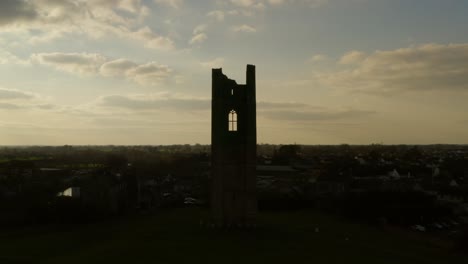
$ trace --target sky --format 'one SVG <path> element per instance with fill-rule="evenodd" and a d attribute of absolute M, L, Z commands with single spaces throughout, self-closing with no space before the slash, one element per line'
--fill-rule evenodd
<path fill-rule="evenodd" d="M 0 145 L 150 145 L 210 143 L 211 68 L 222 68 L 225 75 L 241 84 L 245 82 L 246 64 L 255 64 L 257 71 L 257 143 L 296 144 L 468 144 L 468 0 L 162 0 L 0 0 Z"/>

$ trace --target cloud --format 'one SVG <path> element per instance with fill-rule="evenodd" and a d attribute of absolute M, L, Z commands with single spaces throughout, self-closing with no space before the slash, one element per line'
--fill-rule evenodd
<path fill-rule="evenodd" d="M 329 3 L 330 0 L 302 0 L 298 1 L 301 2 L 307 5 L 312 8 L 315 8 L 320 7 Z"/>
<path fill-rule="evenodd" d="M 366 54 L 362 52 L 358 51 L 351 51 L 342 56 L 340 60 L 339 59 L 339 63 L 345 65 L 352 64 L 356 64 L 361 62 L 366 58 Z"/>
<path fill-rule="evenodd" d="M 51 67 L 59 71 L 66 72 L 80 76 L 100 75 L 106 77 L 120 77 L 128 79 L 142 85 L 157 85 L 161 83 L 169 77 L 173 71 L 169 66 L 152 61 L 141 64 L 123 58 L 111 60 L 100 54 L 92 53 L 64 53 L 57 52 L 53 53 L 40 53 L 31 55 L 31 61 L 34 63 Z"/>
<path fill-rule="evenodd" d="M 295 102 L 272 102 L 264 101 L 260 101 L 258 102 L 257 103 L 257 108 L 260 109 L 266 109 L 277 108 L 281 109 L 288 108 L 299 108 L 308 107 L 309 105 L 301 103 Z"/>
<path fill-rule="evenodd" d="M 105 57 L 99 54 L 93 53 L 64 53 L 57 52 L 53 53 L 39 53 L 31 55 L 31 61 L 36 63 L 53 67 L 57 70 L 80 75 L 92 75 L 97 73 L 100 66 L 106 61 Z"/>
<path fill-rule="evenodd" d="M 209 11 L 211 12 L 207 13 L 207 16 L 215 19 L 218 21 L 224 21 L 225 15 L 223 11 L 219 10 L 215 10 L 213 11 Z"/>
<path fill-rule="evenodd" d="M 183 5 L 183 0 L 153 0 L 158 4 L 168 6 L 173 8 L 178 9 Z"/>
<path fill-rule="evenodd" d="M 284 4 L 288 3 L 289 4 L 294 4 L 296 3 L 306 5 L 312 8 L 316 8 L 325 5 L 331 1 L 329 0 L 268 0 L 268 2 L 269 4 L 278 6 Z"/>
<path fill-rule="evenodd" d="M 312 56 L 312 58 L 310 58 L 310 61 L 313 62 L 320 62 L 325 61 L 329 58 L 325 55 L 321 54 L 317 54 L 317 55 Z"/>
<path fill-rule="evenodd" d="M 173 94 L 166 92 L 155 94 L 116 95 L 113 95 L 101 97 L 98 101 L 98 105 L 106 107 L 120 108 L 134 110 L 159 110 L 163 109 L 180 110 L 209 110 L 211 106 L 211 100 L 207 98 L 194 97 L 189 95 L 181 94 Z M 257 102 L 257 108 L 261 111 L 307 111 L 311 109 L 315 111 L 320 110 L 324 111 L 324 108 L 320 107 L 314 107 L 307 104 L 295 102 L 285 102 L 263 101 Z"/>
<path fill-rule="evenodd" d="M 285 0 L 268 0 L 267 2 L 272 5 L 281 5 L 285 3 Z"/>
<path fill-rule="evenodd" d="M 211 100 L 202 98 L 194 98 L 178 96 L 172 96 L 165 94 L 149 95 L 117 95 L 107 96 L 100 98 L 99 105 L 105 107 L 118 108 L 130 110 L 141 111 L 169 109 L 185 110 L 209 110 L 211 105 Z"/>
<path fill-rule="evenodd" d="M 254 0 L 231 0 L 231 2 L 235 5 L 242 7 L 247 7 L 251 6 L 257 2 Z"/>
<path fill-rule="evenodd" d="M 131 13 L 135 13 L 146 12 L 142 9 L 146 8 L 141 4 L 141 0 L 123 0 L 119 1 L 111 0 L 99 0 L 96 2 L 103 2 L 107 4 L 107 6 L 108 6 L 112 7 L 112 5 L 116 5 L 118 9 L 126 11 Z"/>
<path fill-rule="evenodd" d="M 119 59 L 115 60 L 109 61 L 101 65 L 99 70 L 102 75 L 108 77 L 113 76 L 111 77 L 120 76 L 125 76 L 127 71 L 128 71 L 133 68 L 137 67 L 137 65 L 135 62 L 125 59 Z"/>
<path fill-rule="evenodd" d="M 24 99 L 32 99 L 38 97 L 34 94 L 17 90 L 8 89 L 0 88 L 0 100 L 5 100 Z"/>
<path fill-rule="evenodd" d="M 160 36 L 154 33 L 150 28 L 146 26 L 133 33 L 132 31 L 129 35 L 141 40 L 145 43 L 145 46 L 149 48 L 165 50 L 173 50 L 174 48 L 174 43 L 170 38 L 166 37 Z"/>
<path fill-rule="evenodd" d="M 26 109 L 26 110 L 30 109 L 35 110 L 52 110 L 57 108 L 57 106 L 52 104 L 34 104 L 14 103 L 8 103 L 0 102 L 0 109 L 9 110 L 21 110 Z"/>
<path fill-rule="evenodd" d="M 13 110 L 20 109 L 23 108 L 19 105 L 10 103 L 6 103 L 0 102 L 0 109 L 9 110 Z"/>
<path fill-rule="evenodd" d="M 44 110 L 49 110 L 56 109 L 57 107 L 56 105 L 48 103 L 44 104 L 41 104 L 35 105 L 36 108 Z"/>
<path fill-rule="evenodd" d="M 234 10 L 236 9 L 227 11 L 227 14 L 230 15 L 235 16 L 240 14 L 239 10 Z"/>
<path fill-rule="evenodd" d="M 124 0 L 117 1 L 113 4 L 109 1 L 103 0 L 93 1 L 65 0 L 61 1 L 53 0 L 37 0 L 33 1 L 23 0 L 5 0 L 0 2 L 0 11 L 2 16 L 1 25 L 5 26 L 6 25 L 12 24 L 16 26 L 31 27 L 37 28 L 41 26 L 65 24 L 69 25 L 78 19 L 93 19 L 96 21 L 101 19 L 100 14 L 106 9 L 112 9 L 112 7 L 121 6 L 118 4 Z M 116 13 L 113 17 L 119 17 Z"/>
<path fill-rule="evenodd" d="M 145 85 L 157 85 L 159 84 L 169 77 L 173 70 L 169 66 L 165 65 L 158 64 L 157 62 L 147 62 L 149 63 L 139 65 L 133 68 L 129 69 L 126 73 L 127 78 L 129 78 L 140 84 Z"/>
<path fill-rule="evenodd" d="M 184 112 L 191 111 L 209 111 L 211 107 L 211 100 L 208 98 L 203 98 L 180 94 L 173 94 L 166 92 L 161 93 L 151 94 L 115 95 L 103 96 L 96 101 L 96 106 L 106 109 L 118 109 L 133 112 L 169 112 L 176 115 L 180 111 Z M 295 123 L 299 122 L 304 123 L 312 122 L 354 120 L 375 114 L 377 112 L 354 109 L 333 109 L 317 106 L 312 106 L 307 104 L 295 102 L 283 102 L 261 101 L 257 103 L 257 116 L 272 120 L 285 121 Z"/>
<path fill-rule="evenodd" d="M 11 24 L 18 22 L 29 21 L 34 20 L 38 15 L 34 7 L 30 2 L 21 0 L 2 0 L 0 3 L 0 26 L 4 25 Z"/>
<path fill-rule="evenodd" d="M 0 65 L 3 64 L 7 64 L 11 63 L 15 64 L 19 64 L 21 61 L 19 58 L 11 53 L 0 48 Z"/>
<path fill-rule="evenodd" d="M 8 32 L 21 32 L 28 37 L 27 41 L 32 44 L 47 42 L 70 35 L 87 36 L 91 38 L 116 37 L 139 41 L 147 48 L 155 49 L 170 50 L 174 48 L 174 43 L 170 38 L 156 33 L 146 26 L 141 26 L 143 19 L 150 14 L 149 8 L 143 4 L 141 0 L 91 0 L 87 1 L 81 0 L 36 0 L 32 1 L 22 0 L 1 0 L 0 5 L 0 28 Z M 167 1 L 176 4 L 181 1 Z"/>
<path fill-rule="evenodd" d="M 261 2 L 256 4 L 255 4 L 251 7 L 254 9 L 260 11 L 264 11 L 266 8 L 266 6 Z"/>
<path fill-rule="evenodd" d="M 194 35 L 189 42 L 189 44 L 198 44 L 202 43 L 207 39 L 207 35 L 204 33 L 200 33 L 195 35 Z"/>
<path fill-rule="evenodd" d="M 370 54 L 366 54 L 359 52 L 351 52 L 344 55 L 339 61 L 340 64 L 348 64 L 349 69 L 331 73 L 316 73 L 315 78 L 324 85 L 331 87 L 369 93 L 384 94 L 406 91 L 425 91 L 429 90 L 446 91 L 454 91 L 467 90 L 468 86 L 468 44 L 450 44 L 446 45 L 432 44 L 424 45 L 385 51 L 377 51 Z"/>
<path fill-rule="evenodd" d="M 347 108 L 343 109 L 336 109 L 322 106 L 310 105 L 305 103 L 295 102 L 282 102 L 260 101 L 257 103 L 258 115 L 268 119 L 275 120 L 295 122 L 305 122 L 326 121 L 339 120 L 354 119 L 364 117 L 377 113 L 373 111 Z"/>
<path fill-rule="evenodd" d="M 0 88 L 0 109 L 9 110 L 27 109 L 42 110 L 50 110 L 56 108 L 56 106 L 52 104 L 48 103 L 48 101 L 41 96 L 37 94 L 31 92 L 23 91 L 12 89 Z"/>
<path fill-rule="evenodd" d="M 242 16 L 252 17 L 261 12 L 265 11 L 267 7 L 263 2 L 264 1 L 235 1 L 235 3 L 233 3 L 235 9 L 232 9 L 228 11 L 224 12 L 224 14 L 231 15 L 231 16 L 244 15 Z"/>
<path fill-rule="evenodd" d="M 243 25 L 237 26 L 235 26 L 232 28 L 234 32 L 238 32 L 255 33 L 257 31 L 254 27 L 244 24 Z"/>
<path fill-rule="evenodd" d="M 372 111 L 356 110 L 343 110 L 339 111 L 333 110 L 305 110 L 301 111 L 293 110 L 277 110 L 275 111 L 259 111 L 259 115 L 263 116 L 269 119 L 277 120 L 292 121 L 321 121 L 338 120 L 342 120 L 365 117 L 376 113 Z"/>
<path fill-rule="evenodd" d="M 200 65 L 206 68 L 221 68 L 224 64 L 225 59 L 221 57 L 219 57 L 209 61 L 201 62 Z"/>
<path fill-rule="evenodd" d="M 193 35 L 195 35 L 205 32 L 207 28 L 207 25 L 205 24 L 201 24 L 197 26 L 196 26 L 193 31 Z"/>
<path fill-rule="evenodd" d="M 259 8 L 261 9 L 265 7 L 264 3 L 268 3 L 270 5 L 275 6 L 279 6 L 287 4 L 301 4 L 306 5 L 312 8 L 314 8 L 322 6 L 328 3 L 330 1 L 328 0 L 265 0 L 267 1 L 259 0 L 231 0 L 230 2 L 234 5 L 239 7 L 246 8 L 252 7 L 255 8 Z"/>
<path fill-rule="evenodd" d="M 189 40 L 189 44 L 193 45 L 196 44 L 200 44 L 204 42 L 208 37 L 206 33 L 205 32 L 208 26 L 205 24 L 201 24 L 197 26 L 196 26 L 193 31 L 193 35 L 191 39 Z"/>

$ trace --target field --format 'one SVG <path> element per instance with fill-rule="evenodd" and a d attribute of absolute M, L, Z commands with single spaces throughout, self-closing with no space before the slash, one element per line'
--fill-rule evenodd
<path fill-rule="evenodd" d="M 228 230 L 216 230 L 200 227 L 200 219 L 206 217 L 206 212 L 196 208 L 187 208 L 165 211 L 151 215 L 143 215 L 111 222 L 93 224 L 77 227 L 44 227 L 2 231 L 0 235 L 0 263 L 113 263 L 217 263 L 221 264 L 236 263 L 409 263 L 468 263 L 468 257 L 455 254 L 452 250 L 435 245 L 423 236 L 407 234 L 344 222 L 339 218 L 321 213 L 301 211 L 293 212 L 274 212 L 262 213 L 259 218 L 259 228 L 250 231 Z"/>

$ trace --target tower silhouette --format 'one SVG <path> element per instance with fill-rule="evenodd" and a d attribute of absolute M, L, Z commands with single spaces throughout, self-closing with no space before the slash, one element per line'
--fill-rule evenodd
<path fill-rule="evenodd" d="M 212 198 L 211 203 L 213 220 L 216 224 L 226 226 L 241 226 L 254 224 L 257 212 L 256 187 L 256 100 L 256 78 L 254 65 L 247 65 L 246 85 L 238 84 L 224 75 L 221 69 L 212 69 L 212 129 L 211 133 L 212 173 Z"/>

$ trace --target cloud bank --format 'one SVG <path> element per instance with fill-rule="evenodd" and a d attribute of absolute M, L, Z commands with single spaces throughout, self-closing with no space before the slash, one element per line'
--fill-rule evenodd
<path fill-rule="evenodd" d="M 22 0 L 1 0 L 0 5 L 0 28 L 7 32 L 18 33 L 26 33 L 29 37 L 27 41 L 32 44 L 40 42 L 47 42 L 64 37 L 71 34 L 88 36 L 93 39 L 105 37 L 117 37 L 133 41 L 137 40 L 149 49 L 170 50 L 175 49 L 173 39 L 157 33 L 147 26 L 142 26 L 142 21 L 150 14 L 150 9 L 139 0 L 64 0 L 60 1 L 54 0 L 36 0 L 32 1 Z M 179 1 L 169 1 L 175 3 Z"/>
<path fill-rule="evenodd" d="M 354 51 L 346 54 L 339 60 L 339 64 L 346 65 L 348 69 L 330 73 L 317 73 L 315 76 L 318 81 L 327 86 L 337 88 L 370 93 L 383 94 L 407 91 L 466 91 L 468 87 L 468 44 L 450 44 L 446 45 L 432 44 L 427 44 L 419 46 L 385 51 L 378 51 L 368 54 L 362 52 Z"/>
<path fill-rule="evenodd" d="M 34 64 L 49 66 L 57 70 L 81 76 L 99 75 L 105 77 L 116 77 L 125 78 L 141 85 L 156 85 L 160 84 L 170 77 L 173 71 L 169 66 L 152 61 L 141 64 L 123 58 L 117 59 L 110 59 L 100 54 L 94 53 L 67 53 L 56 52 L 52 53 L 38 53 L 31 55 L 30 62 Z"/>

